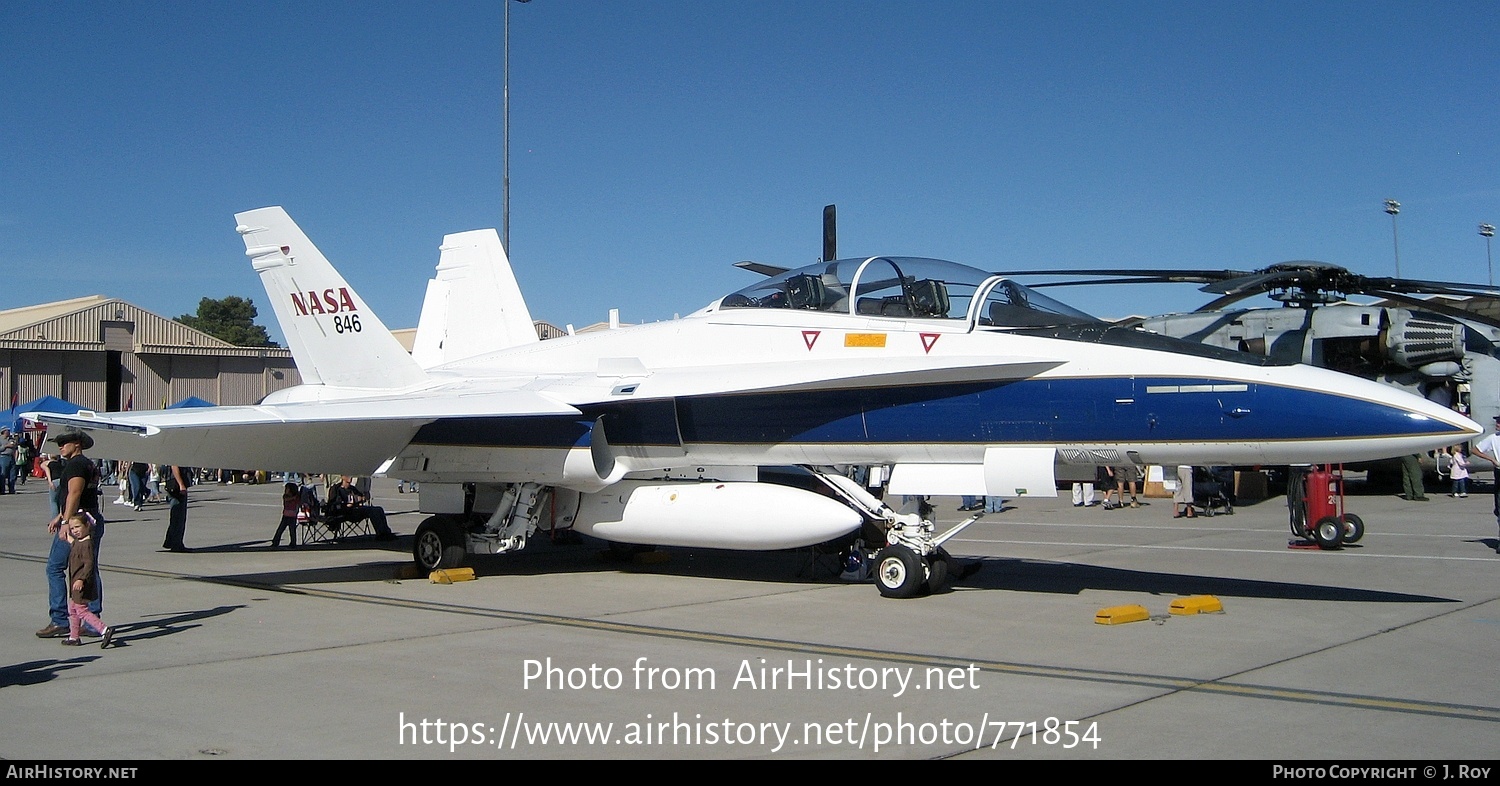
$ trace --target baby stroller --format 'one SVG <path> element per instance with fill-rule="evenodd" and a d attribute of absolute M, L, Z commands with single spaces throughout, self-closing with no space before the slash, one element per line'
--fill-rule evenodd
<path fill-rule="evenodd" d="M 1234 516 L 1234 473 L 1231 467 L 1193 467 L 1193 495 L 1194 505 L 1202 510 L 1204 515 L 1212 516 L 1218 513 Z"/>

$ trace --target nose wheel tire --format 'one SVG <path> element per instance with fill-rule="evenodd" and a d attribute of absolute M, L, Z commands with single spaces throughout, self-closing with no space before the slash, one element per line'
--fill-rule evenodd
<path fill-rule="evenodd" d="M 876 557 L 875 581 L 880 594 L 885 597 L 901 599 L 915 597 L 928 582 L 928 572 L 923 560 L 918 554 L 908 547 L 900 545 L 891 545 L 881 550 Z"/>
<path fill-rule="evenodd" d="M 467 555 L 462 531 L 454 521 L 444 516 L 434 516 L 429 518 L 418 527 L 413 540 L 413 555 L 418 568 L 427 573 L 440 569 L 460 567 Z"/>

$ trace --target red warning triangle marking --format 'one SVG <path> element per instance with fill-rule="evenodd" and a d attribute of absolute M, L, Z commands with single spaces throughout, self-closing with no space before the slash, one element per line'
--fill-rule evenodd
<path fill-rule="evenodd" d="M 817 340 L 820 335 L 821 331 L 815 330 L 803 330 L 802 335 L 808 351 L 812 349 Z"/>
<path fill-rule="evenodd" d="M 924 353 L 929 353 L 940 336 L 940 334 L 928 333 L 919 334 L 924 348 Z"/>

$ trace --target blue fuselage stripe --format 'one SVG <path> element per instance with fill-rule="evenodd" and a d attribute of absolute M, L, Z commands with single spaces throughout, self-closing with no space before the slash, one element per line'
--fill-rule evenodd
<path fill-rule="evenodd" d="M 679 401 L 681 431 L 685 442 L 838 443 L 1029 443 L 1204 441 L 1263 441 L 1403 435 L 1459 430 L 1435 421 L 1411 418 L 1406 412 L 1381 404 L 1317 391 L 1200 379 L 1160 378 L 1027 379 L 1017 382 L 692 398 Z"/>
<path fill-rule="evenodd" d="M 511 417 L 446 419 L 422 428 L 417 443 L 555 448 L 588 446 L 593 419 L 603 414 L 610 444 L 667 445 L 681 443 L 806 444 L 995 443 L 1124 443 L 1210 441 L 1247 442 L 1352 438 L 1447 433 L 1463 438 L 1462 430 L 1388 405 L 1312 390 L 1210 379 L 1118 378 L 1046 379 L 879 388 L 683 397 L 674 402 L 655 400 L 582 407 L 585 417 Z"/>

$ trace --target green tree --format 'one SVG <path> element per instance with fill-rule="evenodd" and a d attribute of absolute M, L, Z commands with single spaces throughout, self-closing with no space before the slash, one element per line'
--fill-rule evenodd
<path fill-rule="evenodd" d="M 177 317 L 176 321 L 237 346 L 250 347 L 278 347 L 277 343 L 270 340 L 266 328 L 253 322 L 259 313 L 251 300 L 232 295 L 221 299 L 201 298 L 196 315 L 184 315 Z"/>

